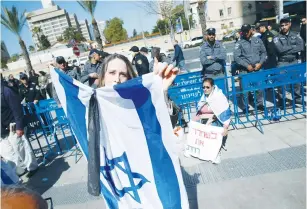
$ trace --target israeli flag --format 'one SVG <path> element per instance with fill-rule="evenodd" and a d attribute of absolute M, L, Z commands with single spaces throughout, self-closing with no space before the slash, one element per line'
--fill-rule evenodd
<path fill-rule="evenodd" d="M 111 87 L 99 88 L 95 90 L 71 78 L 58 69 L 51 69 L 52 80 L 62 106 L 70 122 L 71 126 L 84 155 L 88 161 L 88 189 L 91 194 L 97 195 L 97 192 L 102 194 L 108 208 L 115 209 L 188 209 L 189 206 L 178 157 L 175 150 L 175 138 L 167 108 L 165 104 L 161 78 L 152 74 L 148 74 Z"/>

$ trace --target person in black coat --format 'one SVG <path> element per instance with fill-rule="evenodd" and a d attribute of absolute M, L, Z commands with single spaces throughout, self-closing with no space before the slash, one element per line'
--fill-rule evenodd
<path fill-rule="evenodd" d="M 301 22 L 302 24 L 301 23 L 300 35 L 304 41 L 304 47 L 305 45 L 303 52 L 302 50 L 301 58 L 302 62 L 306 62 L 306 18 L 302 18 Z"/>

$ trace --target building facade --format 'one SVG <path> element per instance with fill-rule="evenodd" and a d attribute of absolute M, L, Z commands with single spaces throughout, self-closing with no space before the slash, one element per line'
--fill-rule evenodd
<path fill-rule="evenodd" d="M 49 43 L 53 44 L 57 42 L 57 37 L 61 36 L 65 30 L 67 28 L 71 26 L 69 16 L 66 10 L 62 9 L 58 6 L 49 6 L 49 7 L 31 12 L 26 14 L 26 15 L 28 15 L 27 21 L 31 32 L 35 27 L 39 27 L 42 31 L 42 35 L 43 34 L 48 37 Z M 32 38 L 33 38 L 33 42 L 37 47 L 38 43 L 37 36 L 33 35 Z"/>
<path fill-rule="evenodd" d="M 1 41 L 1 60 L 6 61 L 9 59 L 10 59 L 10 55 L 9 54 L 5 43 L 3 42 L 5 41 Z"/>
<path fill-rule="evenodd" d="M 255 1 L 235 1 L 223 0 L 219 1 L 213 0 L 208 0 L 205 4 L 206 23 L 208 28 L 212 27 L 216 29 L 216 33 L 219 38 L 231 31 L 235 29 L 239 29 L 243 24 L 254 24 L 256 20 L 256 6 Z M 198 5 L 197 0 L 190 1 L 190 6 L 192 14 L 192 17 L 195 27 L 201 27 L 199 22 L 198 9 Z"/>
<path fill-rule="evenodd" d="M 79 23 L 76 15 L 74 13 L 73 15 L 69 15 L 70 22 L 71 26 L 72 27 L 76 29 L 81 32 L 80 28 L 80 24 Z"/>
<path fill-rule="evenodd" d="M 88 21 L 85 19 L 84 21 L 80 21 L 79 26 L 80 24 L 80 29 L 83 36 L 86 40 L 92 40 L 91 34 L 89 28 Z"/>

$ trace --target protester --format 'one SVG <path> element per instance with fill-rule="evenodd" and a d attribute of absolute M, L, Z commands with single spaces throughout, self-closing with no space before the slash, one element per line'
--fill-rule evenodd
<path fill-rule="evenodd" d="M 221 89 L 214 85 L 214 80 L 211 78 L 205 78 L 202 85 L 204 92 L 198 104 L 198 108 L 196 116 L 194 119 L 196 122 L 200 120 L 203 124 L 215 126 L 222 127 L 224 128 L 223 135 L 223 139 L 222 146 L 216 158 L 212 163 L 219 164 L 221 161 L 221 149 L 225 146 L 228 132 L 228 126 L 229 128 L 231 114 L 228 101 L 226 97 L 223 93 Z M 218 112 L 220 108 L 224 110 L 222 112 Z"/>
<path fill-rule="evenodd" d="M 33 82 L 31 82 L 26 74 L 20 74 L 20 78 L 21 84 L 19 87 L 19 93 L 22 100 L 25 99 L 26 104 L 27 103 L 29 102 L 38 103 L 39 100 L 43 99 L 40 92 L 39 86 Z"/>
<path fill-rule="evenodd" d="M 56 59 L 56 64 L 51 63 L 51 65 L 55 65 L 55 67 L 59 68 L 62 72 L 66 74 L 70 77 L 77 80 L 80 80 L 80 76 L 77 71 L 73 68 L 68 66 L 68 64 L 65 59 L 64 57 L 60 56 L 59 55 Z M 60 105 L 60 100 L 59 102 L 58 97 L 54 88 L 54 86 L 52 90 L 53 97 L 58 104 Z"/>
<path fill-rule="evenodd" d="M 304 41 L 304 50 L 302 51 L 301 58 L 302 62 L 306 62 L 306 18 L 302 18 L 301 21 L 300 35 Z"/>
<path fill-rule="evenodd" d="M 150 72 L 149 69 L 149 63 L 147 57 L 140 53 L 139 48 L 137 46 L 133 46 L 129 51 L 133 52 L 132 53 L 133 58 L 132 63 L 135 67 L 138 75 L 141 76 Z"/>
<path fill-rule="evenodd" d="M 278 67 L 290 65 L 298 63 L 298 59 L 299 57 L 298 53 L 303 51 L 304 49 L 304 42 L 300 35 L 296 33 L 291 31 L 291 23 L 290 19 L 286 18 L 284 18 L 280 20 L 280 29 L 281 27 L 280 33 L 274 39 L 274 43 L 276 48 L 278 59 Z M 301 103 L 301 91 L 300 84 L 294 84 L 294 90 L 295 98 L 293 98 L 296 102 L 297 103 Z M 278 91 L 281 97 L 282 97 L 282 89 L 280 88 L 279 87 Z"/>
<path fill-rule="evenodd" d="M 95 88 L 97 87 L 98 79 L 98 75 L 100 74 L 102 66 L 101 56 L 101 52 L 96 49 L 92 49 L 89 54 L 89 60 L 85 63 L 84 68 L 84 69 L 81 74 L 81 79 L 79 80 L 83 83 L 89 82 L 87 84 L 93 88 Z"/>
<path fill-rule="evenodd" d="M 242 36 L 241 40 L 238 41 L 235 45 L 234 57 L 234 61 L 238 64 L 238 68 L 240 72 L 240 74 L 244 74 L 248 73 L 257 72 L 261 70 L 262 66 L 266 59 L 267 54 L 263 43 L 261 39 L 254 37 L 252 37 L 252 33 L 251 26 L 245 23 L 241 28 Z M 256 94 L 257 110 L 264 110 L 262 92 L 258 91 Z M 248 103 L 250 102 L 245 102 L 244 96 L 242 96 L 242 102 L 244 106 L 242 110 L 244 113 L 248 112 Z M 249 97 L 253 96 L 249 91 Z M 242 89 L 241 81 L 240 83 L 240 88 Z"/>
<path fill-rule="evenodd" d="M 39 71 L 40 76 L 38 77 L 38 81 L 41 94 L 43 98 L 43 99 L 47 99 L 47 97 L 46 93 L 47 93 L 46 89 L 49 81 L 48 80 L 47 75 L 46 77 L 46 72 L 42 71 Z M 51 97 L 51 95 L 48 96 Z"/>
<path fill-rule="evenodd" d="M 216 32 L 215 28 L 209 28 L 207 31 L 207 39 L 201 47 L 200 52 L 200 61 L 203 67 L 202 72 L 202 76 L 207 77 L 215 78 L 222 77 L 224 73 L 224 65 L 226 65 L 226 50 L 222 43 L 218 41 L 215 40 L 216 36 L 215 32 Z"/>
<path fill-rule="evenodd" d="M 186 68 L 185 63 L 185 62 L 182 49 L 181 48 L 178 44 L 178 42 L 176 39 L 174 42 L 174 56 L 172 60 L 172 62 L 175 62 L 176 60 L 176 67 L 177 67 L 181 70 L 186 70 L 187 72 L 191 72 Z"/>
<path fill-rule="evenodd" d="M 46 200 L 43 199 L 41 195 L 36 192 L 25 187 L 20 185 L 2 185 L 1 188 L 1 208 L 4 209 L 48 209 L 48 205 L 46 201 Z"/>
<path fill-rule="evenodd" d="M 36 74 L 34 70 L 31 70 L 29 73 L 29 82 L 34 83 L 37 85 L 38 85 L 38 74 Z"/>
<path fill-rule="evenodd" d="M 1 82 L 1 128 L 0 155 L 7 160 L 13 162 L 17 167 L 29 170 L 28 176 L 32 176 L 36 172 L 38 168 L 37 162 L 24 133 L 25 124 L 23 120 L 24 116 L 19 95 L 9 88 L 5 86 L 3 82 Z"/>

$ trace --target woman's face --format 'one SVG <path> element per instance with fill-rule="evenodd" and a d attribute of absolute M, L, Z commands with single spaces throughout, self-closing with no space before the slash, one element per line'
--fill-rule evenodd
<path fill-rule="evenodd" d="M 104 79 L 105 86 L 112 86 L 117 84 L 122 83 L 128 80 L 128 70 L 126 64 L 123 60 L 117 58 L 112 60 L 108 63 Z"/>
<path fill-rule="evenodd" d="M 212 90 L 212 87 L 210 83 L 208 82 L 204 82 L 203 85 L 203 89 L 205 94 L 210 94 Z"/>

